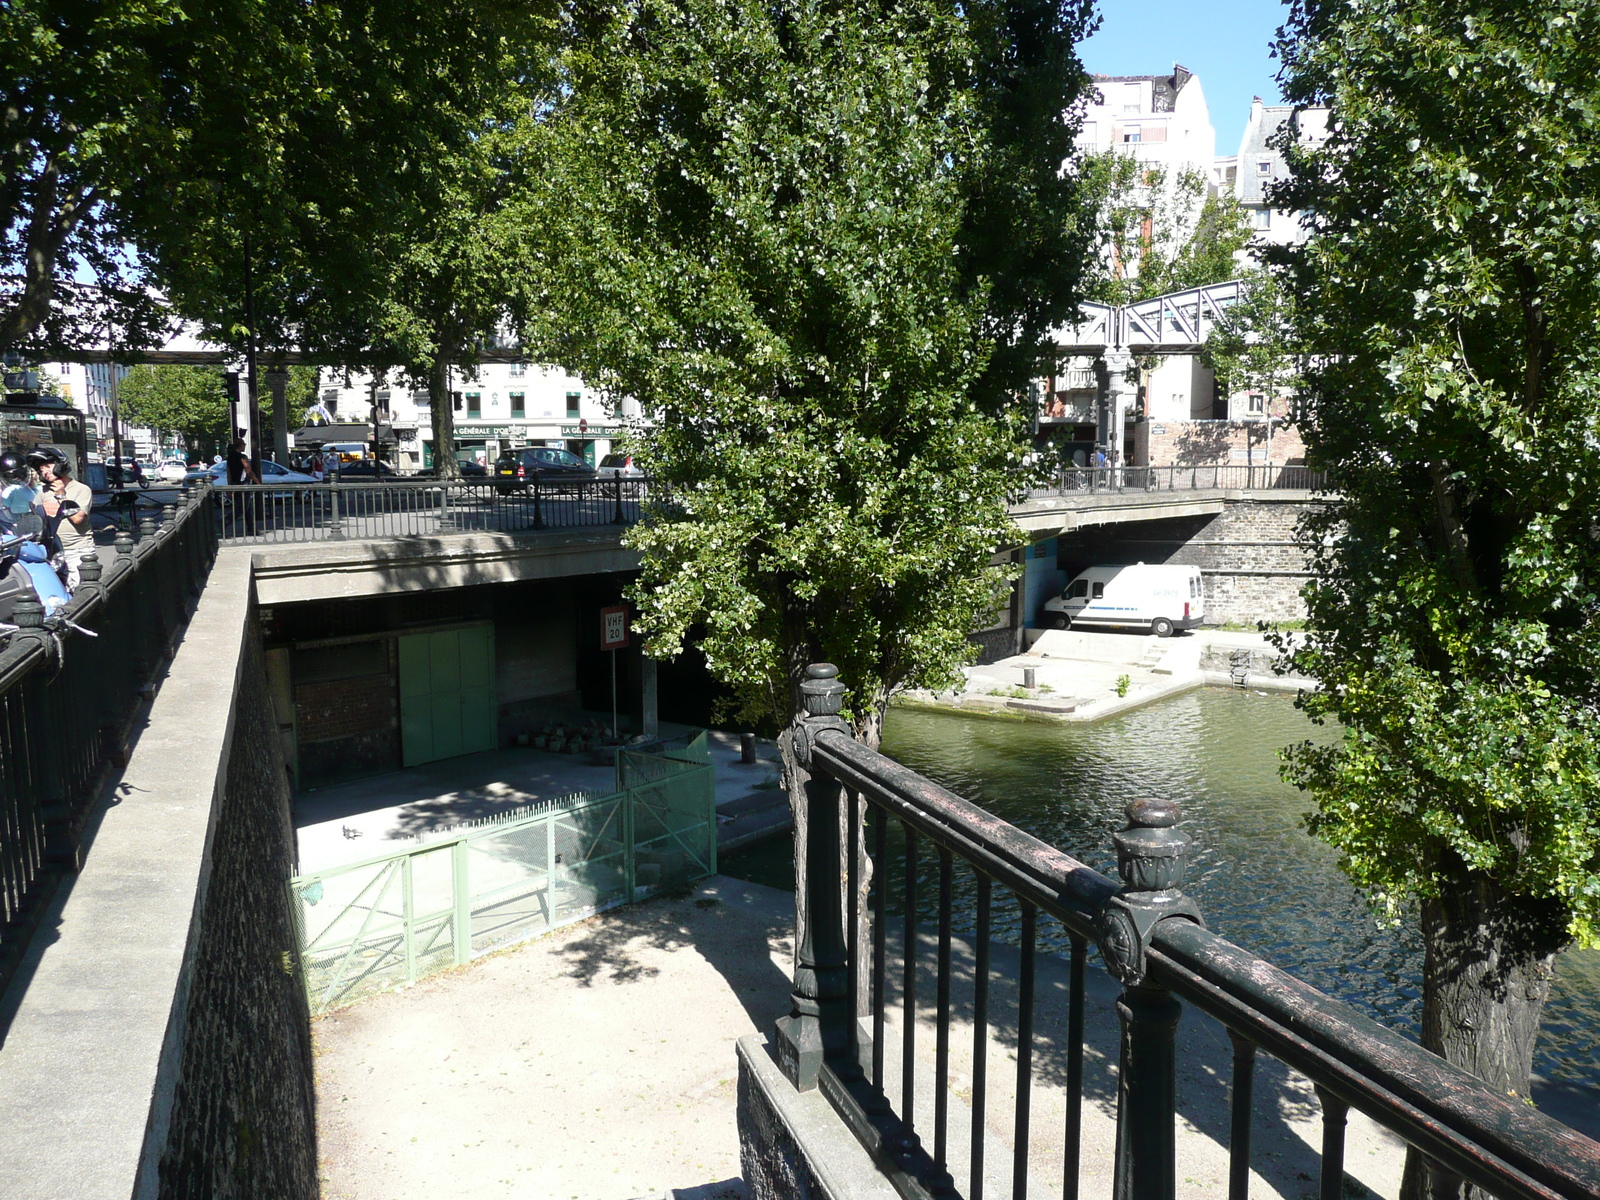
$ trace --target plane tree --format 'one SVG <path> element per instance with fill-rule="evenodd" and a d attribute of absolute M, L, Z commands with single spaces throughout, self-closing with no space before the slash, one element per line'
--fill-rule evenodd
<path fill-rule="evenodd" d="M 1075 309 L 1085 242 L 1072 172 L 1073 105 L 1087 83 L 1073 48 L 1089 26 L 1088 5 L 999 0 L 958 5 L 939 0 L 813 6 L 728 0 L 647 0 L 632 7 L 575 12 L 564 109 L 527 132 L 548 165 L 528 203 L 530 279 L 519 303 L 531 338 L 613 396 L 638 398 L 654 425 L 632 445 L 661 499 L 627 539 L 641 553 L 642 575 L 632 592 L 651 655 L 670 659 L 692 641 L 736 695 L 743 719 L 782 726 L 799 710 L 797 688 L 810 661 L 838 664 L 857 732 L 875 745 L 888 696 L 902 685 L 947 686 L 973 651 L 968 636 L 1002 600 L 1011 572 L 994 554 L 1018 539 L 1006 513 L 1026 447 L 1024 390 L 1043 353 L 1045 331 Z"/>
<path fill-rule="evenodd" d="M 1309 357 L 1302 388 L 1310 463 L 1326 470 L 1337 502 L 1304 530 L 1314 576 L 1307 590 L 1309 626 L 1294 662 L 1323 686 L 1301 702 L 1314 717 L 1343 725 L 1342 739 L 1290 750 L 1285 773 L 1314 799 L 1310 823 L 1387 918 L 1420 921 L 1425 943 L 1422 1042 L 1501 1092 L 1527 1098 L 1533 1048 L 1558 951 L 1600 938 L 1600 547 L 1600 236 L 1600 7 L 1578 4 L 1485 5 L 1457 0 L 1370 0 L 1358 6 L 1299 0 L 1279 39 L 1288 99 L 1332 106 L 1331 134 L 1323 146 L 1287 146 L 1293 177 L 1273 205 L 1309 214 L 1310 241 L 1286 257 L 1298 338 Z M 1412 1154 L 1404 1191 L 1422 1196 L 1426 1167 Z M 1435 1170 L 1435 1196 L 1463 1186 Z"/>

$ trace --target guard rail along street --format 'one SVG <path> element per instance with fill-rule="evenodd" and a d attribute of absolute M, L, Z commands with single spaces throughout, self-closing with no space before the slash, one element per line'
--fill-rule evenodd
<path fill-rule="evenodd" d="M 259 544 L 412 537 L 471 532 L 513 532 L 586 526 L 621 526 L 638 521 L 648 490 L 645 480 L 619 478 L 557 483 L 534 478 L 525 482 L 457 481 L 401 477 L 372 482 L 289 483 L 227 486 L 215 490 L 224 541 Z"/>
<path fill-rule="evenodd" d="M 1121 881 L 1116 882 L 854 740 L 840 715 L 845 693 L 832 664 L 813 664 L 801 686 L 805 716 L 790 729 L 797 762 L 806 773 L 805 888 L 791 1012 L 777 1023 L 776 1059 L 795 1089 L 821 1091 L 902 1196 L 983 1196 L 991 932 L 997 886 L 1014 895 L 1021 917 L 1012 1195 L 1023 1200 L 1027 1191 L 1037 942 L 1041 917 L 1062 923 L 1070 940 L 1066 1119 L 1064 1132 L 1063 1200 L 1077 1200 L 1083 1084 L 1083 1030 L 1088 947 L 1093 941 L 1122 990 L 1116 1007 L 1121 1029 L 1114 1173 L 1115 1200 L 1171 1200 L 1175 1192 L 1175 1035 L 1183 1000 L 1223 1023 L 1233 1042 L 1229 1200 L 1245 1200 L 1249 1181 L 1252 1087 L 1257 1051 L 1264 1051 L 1311 1079 L 1321 1103 L 1323 1123 L 1320 1200 L 1343 1200 L 1346 1113 L 1353 1106 L 1427 1156 L 1433 1196 L 1451 1195 L 1461 1179 L 1508 1200 L 1600 1199 L 1600 1144 L 1489 1088 L 1467 1073 L 1205 928 L 1199 907 L 1181 892 L 1189 844 L 1176 803 L 1138 798 L 1127 805 L 1128 827 L 1113 835 Z M 977 895 L 970 1181 L 952 1179 L 948 1166 L 952 894 L 957 870 L 973 875 Z M 914 1129 L 909 1099 L 916 1096 L 918 893 L 923 885 L 938 889 L 933 1128 Z M 885 1079 L 886 955 L 891 826 L 898 826 L 904 861 L 901 1080 Z M 859 889 L 870 868 L 870 899 Z"/>
<path fill-rule="evenodd" d="M 82 866 L 84 829 L 95 800 L 113 771 L 126 764 L 130 731 L 198 601 L 217 551 L 217 529 L 206 500 L 210 489 L 202 486 L 139 525 L 138 533 L 118 532 L 110 566 L 93 557 L 81 563 L 81 583 L 68 604 L 48 618 L 37 600 L 18 601 L 12 616 L 17 627 L 0 653 L 0 991 L 7 985 L 59 879 Z M 82 636 L 73 626 L 90 630 L 95 636 Z"/>
<path fill-rule="evenodd" d="M 1302 465 L 1284 464 L 1197 464 L 1193 465 L 1097 467 L 1068 467 L 1060 469 L 1049 484 L 1033 488 L 1029 494 L 1037 498 L 1060 495 L 1147 492 L 1323 490 L 1326 486 L 1324 473 Z"/>

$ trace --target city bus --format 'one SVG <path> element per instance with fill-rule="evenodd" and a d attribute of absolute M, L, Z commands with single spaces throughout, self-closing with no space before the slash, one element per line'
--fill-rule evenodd
<path fill-rule="evenodd" d="M 85 415 L 58 396 L 27 393 L 10 393 L 0 405 L 0 452 L 14 451 L 24 455 L 37 448 L 51 446 L 60 451 L 71 462 L 74 479 L 84 480 L 88 462 L 87 426 Z"/>

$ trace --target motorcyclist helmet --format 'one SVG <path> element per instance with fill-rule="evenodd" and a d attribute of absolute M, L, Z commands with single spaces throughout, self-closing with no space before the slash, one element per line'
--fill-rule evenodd
<path fill-rule="evenodd" d="M 65 465 L 68 461 L 63 453 L 54 447 L 50 446 L 40 446 L 29 452 L 26 458 L 27 465 L 37 470 L 47 465 L 54 466 Z"/>
<path fill-rule="evenodd" d="M 7 483 L 25 482 L 27 477 L 28 469 L 25 459 L 22 453 L 15 449 L 9 449 L 0 453 L 0 481 Z"/>

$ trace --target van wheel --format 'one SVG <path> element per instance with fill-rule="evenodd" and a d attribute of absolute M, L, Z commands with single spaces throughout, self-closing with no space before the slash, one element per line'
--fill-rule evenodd
<path fill-rule="evenodd" d="M 1057 630 L 1066 630 L 1069 626 L 1069 619 L 1063 614 L 1058 613 L 1052 616 L 1050 620 L 1050 627 Z"/>
<path fill-rule="evenodd" d="M 1171 636 L 1174 631 L 1174 626 L 1171 620 L 1164 618 L 1156 618 L 1151 625 L 1151 632 L 1159 638 L 1166 638 Z"/>

